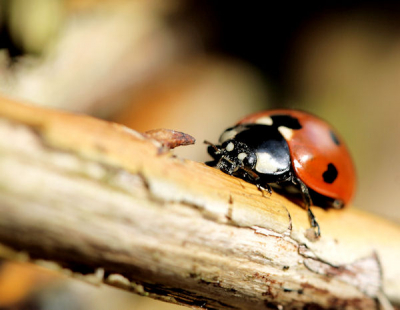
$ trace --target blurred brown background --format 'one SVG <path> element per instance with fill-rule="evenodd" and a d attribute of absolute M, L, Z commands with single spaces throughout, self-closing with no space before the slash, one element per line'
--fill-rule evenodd
<path fill-rule="evenodd" d="M 196 145 L 175 150 L 179 156 L 199 161 L 207 161 L 206 147 L 201 143 L 205 139 L 216 142 L 221 132 L 246 114 L 267 108 L 284 107 L 304 109 L 324 118 L 334 125 L 345 138 L 354 157 L 359 177 L 358 190 L 354 204 L 358 207 L 400 223 L 400 160 L 400 4 L 387 1 L 326 1 L 319 3 L 233 3 L 229 1 L 210 1 L 150 0 L 146 1 L 110 0 L 0 0 L 0 93 L 44 106 L 87 114 L 122 123 L 139 131 L 165 127 L 189 133 L 197 139 Z M 120 309 L 172 309 L 177 307 L 106 288 L 97 289 L 75 281 L 55 280 L 55 275 L 43 275 L 43 271 L 28 271 L 24 267 L 3 263 L 0 267 L 0 309 L 108 309 L 116 306 Z M 11 282 L 10 275 L 24 283 Z"/>

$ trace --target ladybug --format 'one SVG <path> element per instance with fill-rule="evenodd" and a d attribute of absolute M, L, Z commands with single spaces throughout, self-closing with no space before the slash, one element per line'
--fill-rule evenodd
<path fill-rule="evenodd" d="M 250 115 L 239 121 L 236 125 L 225 130 L 220 137 L 218 146 L 206 141 L 208 145 L 208 152 L 214 160 L 206 163 L 211 166 L 215 166 L 225 173 L 236 176 L 256 185 L 260 189 L 272 193 L 270 185 L 286 190 L 295 189 L 302 194 L 305 208 L 308 213 L 311 225 L 315 230 L 316 238 L 320 237 L 320 228 L 310 208 L 311 205 L 327 208 L 341 209 L 350 203 L 354 195 L 356 179 L 354 166 L 348 150 L 341 137 L 331 126 L 321 119 L 303 111 L 288 109 L 280 109 L 264 111 Z"/>

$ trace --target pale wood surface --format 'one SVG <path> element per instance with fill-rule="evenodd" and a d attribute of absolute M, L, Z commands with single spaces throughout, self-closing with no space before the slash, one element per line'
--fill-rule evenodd
<path fill-rule="evenodd" d="M 295 308 L 312 305 L 324 308 L 345 306 L 351 309 L 377 308 L 375 298 L 383 292 L 394 302 L 400 303 L 400 229 L 398 225 L 352 208 L 342 211 L 313 208 L 322 229 L 322 238 L 314 243 L 304 236 L 309 226 L 306 211 L 276 193 L 265 196 L 254 186 L 203 164 L 175 158 L 168 152 L 160 152 L 160 145 L 125 127 L 85 116 L 69 114 L 20 104 L 3 98 L 0 102 L 0 228 L 0 256 L 16 259 L 27 259 L 60 268 L 75 271 L 75 275 L 90 273 L 86 278 L 122 287 L 140 294 L 182 304 L 213 309 L 264 309 L 268 306 Z"/>

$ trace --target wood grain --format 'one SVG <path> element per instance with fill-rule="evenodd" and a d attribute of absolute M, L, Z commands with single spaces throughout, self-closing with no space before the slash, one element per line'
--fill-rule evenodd
<path fill-rule="evenodd" d="M 168 152 L 160 152 L 161 144 L 123 126 L 80 115 L 75 115 L 26 105 L 0 98 L 0 255 L 12 259 L 33 261 L 67 273 L 120 287 L 139 294 L 193 307 L 213 309 L 232 309 L 301 308 L 311 306 L 322 308 L 374 309 L 378 307 L 376 299 L 386 295 L 392 302 L 400 303 L 400 227 L 393 223 L 353 208 L 341 211 L 313 208 L 322 229 L 322 239 L 312 242 L 305 237 L 309 226 L 306 211 L 277 193 L 263 195 L 255 186 L 199 163 L 177 158 Z"/>

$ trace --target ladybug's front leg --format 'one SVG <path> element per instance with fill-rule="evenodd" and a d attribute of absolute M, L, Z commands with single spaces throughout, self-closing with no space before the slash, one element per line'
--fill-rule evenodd
<path fill-rule="evenodd" d="M 272 189 L 270 185 L 269 184 L 265 184 L 265 187 L 258 183 L 256 185 L 258 190 L 262 192 L 260 193 L 262 193 L 264 197 L 264 192 L 267 191 L 268 191 L 269 194 L 272 195 Z"/>
<path fill-rule="evenodd" d="M 245 171 L 244 179 L 248 178 L 253 184 L 255 184 L 257 188 L 263 195 L 264 197 L 264 192 L 267 191 L 270 195 L 272 194 L 272 190 L 270 185 L 267 183 L 266 182 L 264 186 L 260 184 L 260 177 L 258 174 L 251 170 L 243 166 L 244 167 L 240 167 Z"/>
<path fill-rule="evenodd" d="M 318 239 L 321 236 L 320 227 L 310 207 L 312 203 L 308 188 L 299 178 L 296 178 L 295 182 L 297 182 L 300 186 L 300 187 L 305 205 L 305 207 L 307 211 L 311 227 L 315 228 L 316 229 L 315 233 L 315 237 Z"/>

